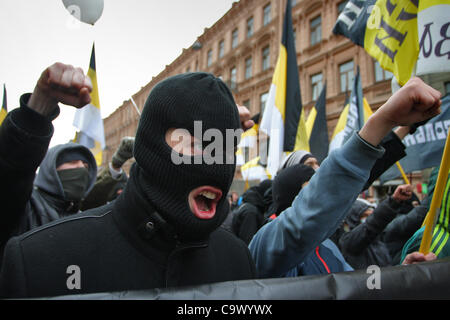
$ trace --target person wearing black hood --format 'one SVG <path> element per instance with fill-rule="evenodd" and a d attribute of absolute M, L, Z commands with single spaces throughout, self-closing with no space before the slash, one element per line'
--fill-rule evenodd
<path fill-rule="evenodd" d="M 210 129 L 228 137 L 227 132 L 234 132 L 249 126 L 249 113 L 238 109 L 230 90 L 222 80 L 206 73 L 197 72 L 177 75 L 162 81 L 153 88 L 146 101 L 135 137 L 134 154 L 136 161 L 131 168 L 129 180 L 124 190 L 114 202 L 53 223 L 12 239 L 7 244 L 0 275 L 0 297 L 43 297 L 73 294 L 185 286 L 232 280 L 256 278 L 255 267 L 247 246 L 231 233 L 219 227 L 229 212 L 227 196 L 234 174 L 236 141 L 214 149 L 215 162 L 207 165 L 207 151 L 210 146 L 197 141 L 198 133 L 205 137 Z M 45 97 L 53 96 L 63 103 L 81 107 L 85 89 L 83 74 L 66 65 L 56 64 L 46 70 L 39 82 L 51 83 L 50 89 L 39 92 Z M 68 285 L 72 265 L 78 266 L 81 274 L 78 289 Z M 72 82 L 65 83 L 53 78 L 54 74 L 67 73 Z M 40 102 L 43 109 L 53 111 L 54 106 L 46 104 L 45 98 Z"/>
<path fill-rule="evenodd" d="M 2 204 L 2 221 L 0 225 L 0 259 L 3 248 L 10 237 L 20 234 L 61 218 L 79 212 L 82 199 L 87 195 L 94 185 L 97 171 L 97 166 L 93 155 L 86 147 L 72 143 L 68 143 L 55 146 L 47 150 L 53 131 L 51 122 L 59 113 L 59 108 L 48 114 L 42 114 L 31 101 L 30 94 L 24 94 L 20 100 L 20 108 L 11 110 L 0 128 L 0 175 L 2 183 L 0 185 L 0 200 Z"/>
<path fill-rule="evenodd" d="M 249 244 L 253 236 L 264 223 L 264 213 L 266 209 L 266 205 L 264 197 L 265 192 L 271 187 L 271 180 L 264 180 L 259 185 L 249 188 L 242 196 L 242 203 L 237 210 L 232 213 L 232 232 L 247 244 Z"/>

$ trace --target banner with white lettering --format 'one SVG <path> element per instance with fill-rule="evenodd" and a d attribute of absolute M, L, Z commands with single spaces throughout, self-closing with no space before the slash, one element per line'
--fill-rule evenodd
<path fill-rule="evenodd" d="M 418 29 L 420 45 L 419 58 L 417 62 L 417 67 L 416 74 L 420 75 L 432 73 L 450 72 L 450 0 L 430 0 L 428 1 L 419 1 L 418 16 Z"/>
<path fill-rule="evenodd" d="M 338 18 L 333 29 L 333 34 L 340 34 L 348 38 L 353 42 L 359 46 L 364 47 L 365 34 L 368 21 L 370 15 L 376 1 L 377 0 L 349 0 L 341 13 Z M 379 27 L 374 25 L 373 27 Z"/>
<path fill-rule="evenodd" d="M 422 126 L 418 128 L 414 134 L 408 135 L 402 140 L 406 147 L 405 151 L 407 156 L 399 161 L 406 173 L 433 167 L 440 165 L 443 151 L 450 126 L 450 94 L 442 98 L 441 114 L 432 119 Z M 387 181 L 402 176 L 395 164 L 380 177 L 380 181 L 382 184 Z"/>

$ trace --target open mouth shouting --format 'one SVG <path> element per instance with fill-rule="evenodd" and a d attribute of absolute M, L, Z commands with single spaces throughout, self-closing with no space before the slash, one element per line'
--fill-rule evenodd
<path fill-rule="evenodd" d="M 219 189 L 209 186 L 203 186 L 195 189 L 190 192 L 188 198 L 190 208 L 193 213 L 197 218 L 202 219 L 209 219 L 213 218 L 216 212 L 216 208 L 217 204 L 222 197 L 222 193 Z"/>

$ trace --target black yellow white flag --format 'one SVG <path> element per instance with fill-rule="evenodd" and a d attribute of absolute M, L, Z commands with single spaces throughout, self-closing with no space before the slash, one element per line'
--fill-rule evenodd
<path fill-rule="evenodd" d="M 90 62 L 89 69 L 87 74 L 91 80 L 93 88 L 91 94 L 91 103 L 76 111 L 73 124 L 79 130 L 76 134 L 74 141 L 88 147 L 94 155 L 98 166 L 100 166 L 102 162 L 102 151 L 105 147 L 105 143 L 103 121 L 101 115 L 98 86 L 97 81 L 95 57 L 95 48 L 93 44 Z"/>
<path fill-rule="evenodd" d="M 278 60 L 276 65 L 268 98 L 267 106 L 263 114 L 260 127 L 260 131 L 264 133 L 270 138 L 267 156 L 267 170 L 272 177 L 275 176 L 285 156 L 290 152 L 301 149 L 309 151 L 309 145 L 306 130 L 304 114 L 302 108 L 295 42 L 293 34 L 291 10 L 291 2 L 288 0 L 286 6 L 282 38 Z"/>

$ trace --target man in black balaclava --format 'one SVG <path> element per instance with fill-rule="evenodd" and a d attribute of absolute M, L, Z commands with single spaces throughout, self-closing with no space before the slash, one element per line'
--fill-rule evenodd
<path fill-rule="evenodd" d="M 238 111 L 231 93 L 223 82 L 205 73 L 194 73 L 175 76 L 157 85 L 147 99 L 136 134 L 134 154 L 137 166 L 131 170 L 135 175 L 144 196 L 173 228 L 179 237 L 189 239 L 204 239 L 223 222 L 230 208 L 226 197 L 234 176 L 235 164 L 226 164 L 225 153 L 220 159 L 220 163 L 207 164 L 200 158 L 202 154 L 183 154 L 183 163 L 177 165 L 173 160 L 175 150 L 170 145 L 176 146 L 178 141 L 175 129 L 182 129 L 198 141 L 208 129 L 216 129 L 225 138 L 227 129 L 238 130 L 240 126 Z M 202 129 L 201 136 L 194 137 L 196 121 L 198 127 Z M 206 205 L 209 210 L 202 210 L 201 205 Z M 234 149 L 228 151 L 234 153 Z"/>
<path fill-rule="evenodd" d="M 219 227 L 229 210 L 226 197 L 234 174 L 234 149 L 237 145 L 234 132 L 243 123 L 246 128 L 249 124 L 249 113 L 237 107 L 230 91 L 223 81 L 207 73 L 187 73 L 166 79 L 153 88 L 145 104 L 135 138 L 134 155 L 136 162 L 131 168 L 130 177 L 124 190 L 116 200 L 102 207 L 92 209 L 10 240 L 6 246 L 0 277 L 0 297 L 31 297 L 172 287 L 255 278 L 255 267 L 247 246 L 229 232 Z M 54 64 L 43 73 L 27 105 L 48 115 L 54 113 L 59 102 L 80 107 L 87 103 L 85 95 L 90 88 L 83 73 L 68 65 Z M 71 278 L 69 266 L 79 266 L 80 274 L 78 278 Z M 61 73 L 73 81 L 68 84 L 53 76 Z M 50 126 L 48 119 L 41 119 L 43 126 Z M 214 136 L 216 140 L 209 142 L 208 136 Z"/>

